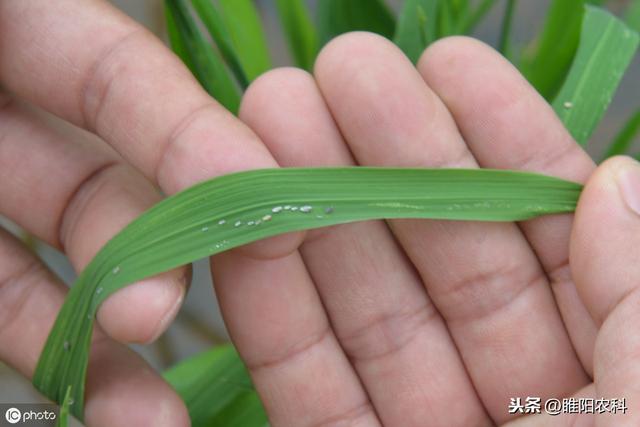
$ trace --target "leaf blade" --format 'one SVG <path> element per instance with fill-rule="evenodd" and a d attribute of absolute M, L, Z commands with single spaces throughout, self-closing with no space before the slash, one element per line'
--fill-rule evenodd
<path fill-rule="evenodd" d="M 249 83 L 249 79 L 234 48 L 228 28 L 211 0 L 190 0 L 193 6 L 212 39 L 216 44 L 222 56 L 233 73 L 243 90 L 247 88 Z"/>
<path fill-rule="evenodd" d="M 436 40 L 436 24 L 438 0 L 405 0 L 400 13 L 393 41 L 409 58 L 415 64 L 427 46 Z"/>
<path fill-rule="evenodd" d="M 614 16 L 599 8 L 587 6 L 578 50 L 566 80 L 552 105 L 554 109 L 574 138 L 581 145 L 585 144 L 606 110 L 618 85 L 638 46 L 639 38 L 637 34 Z"/>
<path fill-rule="evenodd" d="M 632 0 L 629 5 L 625 13 L 625 20 L 630 27 L 636 31 L 640 33 L 640 0 Z"/>
<path fill-rule="evenodd" d="M 176 34 L 181 40 L 180 46 L 184 48 L 182 54 L 188 54 L 190 58 L 189 63 L 195 76 L 207 92 L 216 99 L 224 106 L 235 114 L 238 110 L 240 102 L 240 95 L 236 86 L 221 60 L 204 38 L 192 17 L 186 4 L 185 0 L 165 0 L 166 9 L 175 25 Z"/>
<path fill-rule="evenodd" d="M 230 345 L 225 345 L 204 352 L 181 362 L 163 373 L 164 378 L 171 384 L 186 404 L 193 426 L 213 426 L 217 425 L 245 427 L 261 427 L 267 425 L 268 421 L 263 407 L 257 394 L 254 389 L 247 371 L 235 349 Z"/>
<path fill-rule="evenodd" d="M 308 11 L 302 0 L 276 0 L 276 5 L 281 24 L 294 59 L 298 66 L 308 71 L 312 70 L 317 50 L 317 32 L 312 22 Z"/>
<path fill-rule="evenodd" d="M 252 1 L 253 0 L 219 0 L 220 11 L 223 20 L 225 21 L 234 50 L 250 82 L 258 76 L 271 68 L 272 66 L 268 48 L 266 38 L 258 12 Z"/>
<path fill-rule="evenodd" d="M 371 219 L 392 218 L 425 218 L 500 221 L 523 220 L 544 214 L 574 211 L 582 187 L 578 184 L 531 173 L 496 170 L 432 169 L 353 168 L 302 168 L 257 170 L 222 176 L 199 184 L 160 202 L 134 221 L 107 243 L 82 273 L 68 295 L 41 354 L 33 379 L 34 385 L 52 400 L 61 401 L 68 386 L 72 386 L 73 414 L 81 420 L 83 413 L 85 380 L 93 321 L 98 307 L 108 296 L 127 285 L 148 276 L 263 238 L 287 232 Z"/>
<path fill-rule="evenodd" d="M 585 1 L 581 0 L 553 0 L 548 10 L 543 29 L 537 44 L 537 48 L 523 58 L 521 70 L 530 83 L 548 100 L 552 99 L 559 89 L 565 76 L 570 68 L 572 59 L 578 46 Z"/>
<path fill-rule="evenodd" d="M 395 19 L 386 5 L 382 0 L 325 0 L 318 3 L 317 7 L 318 27 L 318 34 L 321 47 L 330 40 L 339 35 L 351 31 L 370 31 L 381 35 L 391 40 L 395 30 Z"/>

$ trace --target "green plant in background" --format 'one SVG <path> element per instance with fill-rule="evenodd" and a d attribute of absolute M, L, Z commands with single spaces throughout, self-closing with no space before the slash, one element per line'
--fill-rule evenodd
<path fill-rule="evenodd" d="M 39 390 L 81 419 L 84 411 L 84 387 L 92 328 L 97 308 L 109 295 L 134 281 L 255 240 L 282 233 L 368 219 L 399 218 L 470 219 L 492 221 L 521 220 L 544 214 L 574 211 L 581 185 L 535 174 L 507 171 L 358 168 L 256 170 L 220 177 L 193 187 L 162 201 L 115 236 L 84 270 L 66 300 L 41 355 L 33 381 Z M 510 34 L 517 0 L 507 0 L 498 48 L 515 63 L 539 92 L 549 101 L 578 143 L 585 145 L 608 106 L 624 72 L 639 45 L 640 0 L 631 1 L 624 16 L 626 24 L 603 9 L 587 5 L 605 1 L 552 0 L 541 34 L 523 48 L 513 45 Z M 383 0 L 318 0 L 315 24 L 304 0 L 273 0 L 295 64 L 310 71 L 317 52 L 331 38 L 351 30 L 371 30 L 393 40 L 414 63 L 427 46 L 443 36 L 470 33 L 495 4 L 496 0 L 405 0 L 396 18 Z M 213 97 L 236 114 L 242 93 L 254 78 L 272 67 L 259 15 L 252 0 L 165 0 L 170 45 Z M 223 345 L 183 361 L 164 374 L 186 403 L 194 426 L 265 426 L 269 422 L 239 356 L 230 345 Z M 640 127 L 640 112 L 635 112 L 607 150 L 607 155 L 626 152 Z M 60 425 L 66 425 L 66 417 L 60 417 Z"/>

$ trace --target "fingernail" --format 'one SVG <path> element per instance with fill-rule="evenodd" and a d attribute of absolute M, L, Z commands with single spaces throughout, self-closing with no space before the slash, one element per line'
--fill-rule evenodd
<path fill-rule="evenodd" d="M 151 336 L 144 340 L 141 344 L 149 344 L 153 342 L 166 330 L 168 326 L 173 320 L 176 316 L 182 305 L 185 295 L 186 287 L 177 287 L 177 294 L 172 305 L 168 309 L 163 316 L 157 323 Z"/>
<path fill-rule="evenodd" d="M 628 207 L 637 214 L 640 215 L 640 163 L 634 160 L 628 162 L 628 165 L 623 170 L 618 173 L 617 180 L 624 200 Z"/>

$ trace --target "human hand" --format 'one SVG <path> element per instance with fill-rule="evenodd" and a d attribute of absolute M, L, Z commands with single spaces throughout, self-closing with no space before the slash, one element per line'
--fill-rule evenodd
<path fill-rule="evenodd" d="M 81 270 L 111 236 L 161 198 L 156 186 L 169 195 L 206 178 L 242 169 L 277 166 L 270 153 L 250 130 L 207 95 L 183 65 L 160 41 L 104 1 L 0 1 L 0 211 L 37 237 L 66 252 L 77 271 Z M 91 426 L 189 426 L 185 406 L 168 385 L 137 355 L 118 342 L 150 342 L 164 330 L 181 304 L 190 272 L 185 267 L 131 286 L 113 295 L 100 307 L 88 372 L 85 421 Z M 7 233 L 0 230 L 0 359 L 30 378 L 51 327 L 67 290 L 38 260 Z M 295 246 L 302 234 L 272 240 L 270 246 Z M 259 246 L 244 252 L 261 254 Z"/>
<path fill-rule="evenodd" d="M 0 150 L 0 210 L 40 237 L 64 248 L 80 269 L 106 239 L 158 198 L 149 181 L 169 194 L 212 176 L 255 167 L 285 166 L 359 163 L 402 166 L 470 166 L 479 165 L 536 170 L 583 182 L 595 166 L 573 143 L 550 110 L 507 64 L 485 50 L 456 48 L 448 56 L 446 43 L 472 43 L 453 39 L 434 46 L 420 67 L 429 87 L 394 47 L 372 35 L 352 34 L 333 42 L 320 56 L 315 81 L 301 71 L 277 70 L 259 79 L 246 95 L 241 114 L 263 142 L 205 95 L 181 64 L 147 33 L 103 3 L 61 1 L 44 5 L 27 1 L 0 3 L 0 81 L 12 95 L 0 116 L 6 130 Z M 589 385 L 595 336 L 598 329 L 575 293 L 566 264 L 571 218 L 564 216 L 526 222 L 521 229 L 513 225 L 414 221 L 390 221 L 392 232 L 381 222 L 362 223 L 313 232 L 297 252 L 302 233 L 276 238 L 219 256 L 213 261 L 216 287 L 230 332 L 248 365 L 274 425 L 310 425 L 348 420 L 365 425 L 483 425 L 506 420 L 509 396 L 562 397 Z M 188 425 L 186 414 L 177 397 L 138 358 L 100 333 L 91 357 L 86 411 L 90 425 Z M 1 243 L 3 316 L 0 320 L 0 358 L 30 376 L 65 290 L 4 234 Z M 175 312 L 184 291 L 183 270 L 121 290 L 103 305 L 97 319 L 107 335 L 119 341 L 147 341 L 160 333 Z M 93 137 L 66 126 L 56 132 L 18 104 L 26 100 L 98 135 L 144 175 L 145 179 Z M 612 390 L 632 400 L 632 390 Z M 586 220 L 584 237 L 596 226 Z M 556 284 L 550 292 L 548 277 Z"/>
<path fill-rule="evenodd" d="M 235 342 L 244 357 L 274 425 L 482 426 L 508 423 L 513 426 L 640 425 L 640 371 L 634 359 L 640 352 L 640 336 L 631 327 L 640 317 L 636 246 L 640 246 L 640 167 L 628 158 L 612 159 L 594 172 L 595 164 L 572 139 L 550 107 L 506 60 L 479 41 L 458 37 L 436 42 L 422 57 L 416 70 L 395 46 L 378 36 L 355 32 L 332 41 L 319 55 L 313 77 L 296 69 L 277 69 L 257 78 L 244 97 L 239 116 L 257 133 L 281 166 L 366 165 L 420 167 L 480 167 L 518 169 L 549 174 L 587 184 L 575 215 L 554 215 L 516 224 L 411 220 L 357 223 L 310 232 L 298 252 L 280 259 L 238 262 L 235 269 L 225 268 L 237 258 L 235 254 L 221 255 L 213 267 L 216 284 L 234 281 L 234 286 L 219 289 L 222 307 Z M 628 414 L 530 416 L 517 418 L 509 413 L 510 398 L 540 397 L 543 412 L 546 399 L 581 398 L 627 399 Z M 622 201 L 620 187 L 631 193 L 630 206 Z"/>

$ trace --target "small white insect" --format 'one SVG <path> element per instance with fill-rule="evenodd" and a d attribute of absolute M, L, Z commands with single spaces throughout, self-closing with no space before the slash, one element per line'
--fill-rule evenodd
<path fill-rule="evenodd" d="M 571 109 L 574 105 L 571 101 L 567 101 L 563 103 L 564 108 L 567 109 Z"/>
<path fill-rule="evenodd" d="M 205 232 L 209 230 L 209 227 L 205 226 L 201 228 L 202 232 Z"/>
<path fill-rule="evenodd" d="M 326 207 L 324 210 L 325 213 L 327 214 L 331 214 L 334 210 L 334 208 L 332 207 Z"/>
<path fill-rule="evenodd" d="M 312 206 L 308 205 L 304 205 L 299 208 L 300 212 L 307 213 L 311 212 L 312 208 Z"/>
<path fill-rule="evenodd" d="M 96 294 L 98 294 L 102 293 L 103 289 L 102 287 L 98 287 L 96 290 Z"/>
<path fill-rule="evenodd" d="M 224 225 L 226 222 L 227 221 L 223 219 L 219 221 L 218 220 L 218 225 Z"/>
<path fill-rule="evenodd" d="M 289 210 L 291 209 L 291 205 L 286 205 L 282 208 L 285 210 Z"/>
<path fill-rule="evenodd" d="M 241 226 L 242 224 L 242 222 L 240 221 L 236 221 L 238 222 L 235 222 L 234 226 L 237 227 Z"/>
<path fill-rule="evenodd" d="M 63 349 L 66 351 L 69 351 L 71 347 L 71 345 L 69 341 L 64 341 L 63 345 Z"/>
<path fill-rule="evenodd" d="M 292 206 L 290 210 L 293 211 L 297 211 L 298 209 L 298 207 L 296 206 Z"/>
<path fill-rule="evenodd" d="M 274 213 L 278 213 L 282 211 L 283 209 L 283 207 L 281 206 L 277 206 L 273 208 L 270 210 Z"/>
<path fill-rule="evenodd" d="M 270 221 L 272 218 L 272 216 L 270 215 L 265 215 L 262 217 L 262 221 Z"/>
<path fill-rule="evenodd" d="M 120 272 L 120 268 L 119 266 L 115 266 L 117 267 L 113 268 L 112 272 L 114 275 L 119 273 Z"/>
<path fill-rule="evenodd" d="M 248 220 L 247 225 L 251 226 L 255 224 L 255 222 L 253 221 L 249 221 Z"/>

